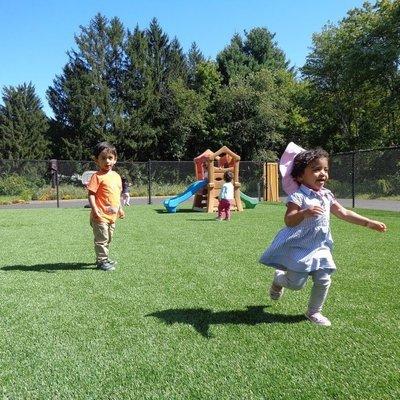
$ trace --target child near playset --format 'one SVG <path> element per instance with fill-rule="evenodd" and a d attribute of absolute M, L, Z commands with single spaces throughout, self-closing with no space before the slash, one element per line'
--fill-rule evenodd
<path fill-rule="evenodd" d="M 194 196 L 193 205 L 193 210 L 200 211 L 204 211 L 208 213 L 213 213 L 218 211 L 220 194 L 224 184 L 224 174 L 228 172 L 232 175 L 231 181 L 233 188 L 233 195 L 231 192 L 230 206 L 230 210 L 234 210 L 239 212 L 243 211 L 243 203 L 246 209 L 254 208 L 258 204 L 258 200 L 250 197 L 241 192 L 241 185 L 239 179 L 239 171 L 240 157 L 224 145 L 215 153 L 208 149 L 194 159 L 195 169 L 195 176 L 197 180 L 187 187 L 185 191 L 174 197 L 165 200 L 163 204 L 169 213 L 175 213 L 181 203 Z"/>

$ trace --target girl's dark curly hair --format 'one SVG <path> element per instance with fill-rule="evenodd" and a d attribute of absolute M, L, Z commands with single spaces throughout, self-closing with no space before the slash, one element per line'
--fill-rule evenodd
<path fill-rule="evenodd" d="M 296 155 L 294 159 L 293 167 L 291 172 L 291 176 L 296 180 L 301 176 L 308 165 L 316 160 L 321 158 L 325 158 L 329 159 L 329 155 L 326 151 L 321 148 L 315 148 L 317 149 L 307 150 L 302 152 Z"/>

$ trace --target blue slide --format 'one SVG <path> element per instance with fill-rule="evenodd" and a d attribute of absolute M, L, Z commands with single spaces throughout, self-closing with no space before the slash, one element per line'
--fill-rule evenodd
<path fill-rule="evenodd" d="M 187 200 L 194 195 L 194 194 L 207 185 L 208 181 L 207 179 L 203 180 L 200 180 L 193 183 L 188 186 L 184 192 L 174 197 L 167 199 L 163 202 L 163 204 L 168 212 L 169 213 L 175 213 L 179 204 Z"/>

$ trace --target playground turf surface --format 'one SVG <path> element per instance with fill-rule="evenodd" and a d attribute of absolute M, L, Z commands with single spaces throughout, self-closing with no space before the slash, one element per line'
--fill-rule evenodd
<path fill-rule="evenodd" d="M 389 232 L 382 234 L 332 218 L 332 228 L 335 244 L 334 258 L 338 267 L 324 312 L 332 320 L 332 328 L 315 327 L 303 317 L 311 285 L 299 292 L 287 292 L 280 302 L 272 303 L 266 295 L 273 271 L 259 264 L 258 257 L 283 224 L 284 205 L 260 204 L 255 209 L 233 214 L 232 222 L 216 222 L 214 215 L 191 212 L 188 205 L 176 214 L 167 214 L 161 205 L 126 207 L 127 219 L 119 221 L 111 250 L 113 258 L 118 260 L 117 270 L 109 273 L 94 269 L 91 231 L 88 222 L 88 210 L 83 208 L 65 209 L 1 210 L 0 285 L 0 389 L 4 399 L 294 399 L 400 399 L 399 364 L 400 348 L 397 295 L 400 221 L 396 212 L 362 210 L 363 215 L 385 221 Z"/>

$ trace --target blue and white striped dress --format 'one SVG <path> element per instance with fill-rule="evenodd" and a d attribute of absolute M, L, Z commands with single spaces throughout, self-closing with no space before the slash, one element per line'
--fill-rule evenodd
<path fill-rule="evenodd" d="M 301 184 L 299 189 L 287 198 L 287 203 L 290 202 L 297 204 L 301 209 L 306 209 L 313 205 L 319 205 L 323 207 L 325 211 L 322 215 L 304 219 L 299 225 L 292 227 L 286 227 L 279 231 L 271 244 L 265 251 L 261 257 L 260 262 L 268 266 L 282 270 L 291 270 L 297 272 L 311 272 L 321 269 L 336 269 L 331 253 L 333 244 L 329 223 L 330 219 L 330 206 L 337 202 L 330 190 L 324 188 L 316 192 Z"/>

